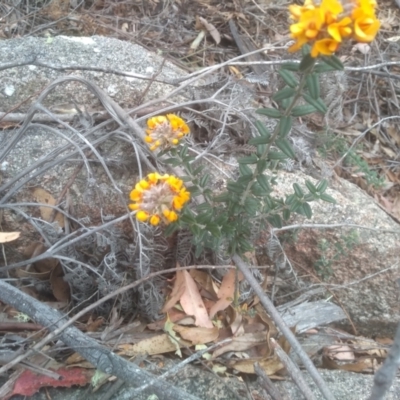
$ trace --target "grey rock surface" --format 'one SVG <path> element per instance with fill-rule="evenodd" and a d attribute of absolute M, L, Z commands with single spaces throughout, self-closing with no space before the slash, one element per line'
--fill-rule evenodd
<path fill-rule="evenodd" d="M 313 224 L 321 226 L 313 229 L 305 228 L 299 231 L 295 240 L 285 245 L 286 254 L 293 263 L 301 266 L 301 271 L 306 271 L 315 276 L 314 263 L 324 255 L 331 263 L 332 275 L 321 283 L 332 291 L 326 295 L 330 297 L 333 293 L 350 316 L 359 332 L 366 336 L 393 336 L 400 319 L 399 297 L 400 293 L 399 279 L 400 275 L 399 252 L 399 224 L 380 208 L 373 199 L 352 183 L 341 179 L 331 180 L 327 193 L 336 200 L 336 204 L 321 202 L 312 203 L 313 216 L 311 220 L 296 217 L 294 224 Z M 293 192 L 292 185 L 296 182 L 305 188 L 304 181 L 308 180 L 316 184 L 318 181 L 298 171 L 294 173 L 279 171 L 278 176 L 279 185 L 274 188 L 279 196 Z M 357 240 L 347 249 L 346 240 L 351 234 Z M 328 248 L 324 254 L 320 248 L 323 241 Z M 318 284 L 317 279 L 305 278 L 309 283 Z M 354 226 L 333 226 L 349 224 Z M 326 229 L 330 224 L 333 229 Z"/>
<path fill-rule="evenodd" d="M 66 70 L 58 70 L 32 65 L 21 66 L 0 71 L 0 112 L 8 111 L 24 100 L 23 104 L 19 108 L 19 112 L 26 111 L 41 91 L 53 81 L 60 77 L 70 75 L 83 77 L 92 81 L 98 85 L 113 99 L 122 106 L 128 108 L 133 107 L 137 102 L 157 98 L 173 88 L 171 85 L 153 82 L 146 95 L 141 97 L 148 85 L 148 80 L 135 78 L 134 74 L 150 78 L 157 72 L 162 62 L 162 58 L 138 45 L 127 42 L 105 37 L 75 37 L 57 36 L 50 39 L 46 38 L 28 37 L 0 41 L 0 60 L 4 63 L 22 62 L 32 60 L 58 68 L 72 67 Z M 97 105 L 95 97 L 84 87 L 80 83 L 73 82 L 62 85 L 47 97 L 44 104 L 54 111 L 71 109 L 75 102 L 79 105 L 91 108 Z M 184 72 L 169 62 L 165 62 L 161 71 L 156 78 L 161 81 L 171 81 L 182 76 Z M 111 73 L 73 69 L 74 65 L 81 67 L 91 67 L 133 73 L 132 77 L 115 75 Z"/>

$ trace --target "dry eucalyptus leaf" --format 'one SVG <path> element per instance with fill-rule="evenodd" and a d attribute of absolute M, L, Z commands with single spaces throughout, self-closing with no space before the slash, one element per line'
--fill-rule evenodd
<path fill-rule="evenodd" d="M 185 290 L 185 282 L 183 274 L 184 271 L 180 270 L 177 270 L 174 285 L 169 299 L 162 309 L 162 313 L 166 313 L 167 312 L 178 302 L 182 295 Z"/>
<path fill-rule="evenodd" d="M 209 317 L 205 306 L 195 282 L 188 272 L 187 270 L 182 271 L 184 280 L 184 287 L 185 289 L 180 299 L 180 303 L 183 309 L 187 315 L 191 315 L 195 317 L 195 324 L 198 326 L 208 328 L 213 328 L 214 325 Z"/>
<path fill-rule="evenodd" d="M 227 352 L 236 351 L 244 351 L 256 346 L 267 343 L 267 337 L 265 332 L 257 332 L 245 334 L 241 336 L 233 337 L 231 342 L 217 349 L 213 354 L 213 359 Z"/>
<path fill-rule="evenodd" d="M 214 25 L 210 23 L 205 19 L 201 17 L 198 17 L 198 21 L 205 27 L 212 37 L 216 43 L 217 44 L 219 44 L 221 40 L 221 38 L 220 34 Z"/>
<path fill-rule="evenodd" d="M 61 302 L 68 302 L 70 299 L 70 287 L 68 283 L 64 279 L 64 272 L 60 263 L 58 263 L 52 271 L 50 277 L 50 282 L 54 297 Z"/>
<path fill-rule="evenodd" d="M 237 274 L 235 269 L 229 269 L 223 278 L 220 288 L 218 292 L 218 296 L 219 300 L 211 307 L 210 312 L 210 318 L 213 318 L 219 310 L 220 311 L 224 310 L 233 302 L 234 296 L 236 275 L 239 281 L 243 280 L 243 276 L 241 272 Z"/>
<path fill-rule="evenodd" d="M 20 232 L 0 232 L 0 243 L 4 243 L 12 241 L 18 239 L 20 235 Z"/>
<path fill-rule="evenodd" d="M 145 355 L 145 354 L 152 355 L 161 354 L 176 351 L 176 347 L 171 341 L 168 334 L 163 334 L 154 336 L 144 339 L 137 343 L 133 344 L 122 344 L 117 347 L 119 355 L 130 356 L 134 356 L 142 354 Z M 192 345 L 190 343 L 180 339 L 179 344 L 180 347 L 188 346 Z"/>
<path fill-rule="evenodd" d="M 268 376 L 273 375 L 284 368 L 284 366 L 278 357 L 274 356 L 276 357 L 263 359 L 262 360 L 258 359 L 251 359 L 253 358 L 242 360 L 229 360 L 229 366 L 242 373 L 255 374 L 254 365 L 257 361 L 261 367 Z"/>
<path fill-rule="evenodd" d="M 178 333 L 184 339 L 190 341 L 194 345 L 207 343 L 212 342 L 217 339 L 219 335 L 219 331 L 218 327 L 209 328 L 197 327 L 190 327 L 178 325 L 174 325 L 173 330 Z"/>
<path fill-rule="evenodd" d="M 40 188 L 35 188 L 33 191 L 33 195 L 38 203 L 47 204 L 51 206 L 56 206 L 56 201 L 52 195 L 44 189 Z M 40 211 L 42 219 L 46 221 L 50 222 L 52 213 L 54 209 L 50 207 L 40 206 Z M 58 223 L 58 224 L 62 229 L 64 226 L 64 217 L 62 214 L 57 212 L 55 216 L 54 221 Z"/>

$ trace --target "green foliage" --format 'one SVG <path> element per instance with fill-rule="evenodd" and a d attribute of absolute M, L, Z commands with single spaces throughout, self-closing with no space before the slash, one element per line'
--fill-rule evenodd
<path fill-rule="evenodd" d="M 303 186 L 297 183 L 293 184 L 293 192 L 284 198 L 280 198 L 273 194 L 273 187 L 277 182 L 273 171 L 282 160 L 295 159 L 295 153 L 288 138 L 293 122 L 293 118 L 301 117 L 317 112 L 326 112 L 327 108 L 320 97 L 319 73 L 313 70 L 321 67 L 321 63 L 326 66 L 338 65 L 337 59 L 316 64 L 316 59 L 309 56 L 309 48 L 305 48 L 303 60 L 299 63 L 285 63 L 278 73 L 286 85 L 273 96 L 277 108 L 265 108 L 255 111 L 260 115 L 279 120 L 271 133 L 262 121 L 257 120 L 253 123 L 257 130 L 257 135 L 248 141 L 249 145 L 255 146 L 255 152 L 237 159 L 239 176 L 234 180 L 228 181 L 225 190 L 221 193 L 215 193 L 208 187 L 210 178 L 206 170 L 201 167 L 195 167 L 187 146 L 181 145 L 174 149 L 170 150 L 166 162 L 174 166 L 181 166 L 187 175 L 181 178 L 189 182 L 188 189 L 200 202 L 184 209 L 178 221 L 167 228 L 168 234 L 182 226 L 189 228 L 193 235 L 197 256 L 207 248 L 216 250 L 223 244 L 227 247 L 230 254 L 237 253 L 241 255 L 252 249 L 251 237 L 256 222 L 260 230 L 269 226 L 280 228 L 296 213 L 311 219 L 312 215 L 311 201 L 335 202 L 333 198 L 326 193 L 328 183 L 325 179 L 315 185 L 307 180 Z M 300 99 L 304 100 L 302 105 L 296 105 Z"/>
<path fill-rule="evenodd" d="M 353 173 L 362 175 L 368 185 L 369 185 L 376 189 L 381 188 L 385 182 L 385 178 L 379 175 L 377 171 L 373 170 L 365 160 L 358 154 L 363 151 L 361 145 L 351 148 L 347 141 L 342 137 L 330 132 L 328 132 L 323 135 L 323 139 L 318 147 L 320 155 L 324 158 L 328 158 L 330 156 L 335 159 L 338 159 L 344 156 L 343 163 L 345 167 L 351 168 Z"/>

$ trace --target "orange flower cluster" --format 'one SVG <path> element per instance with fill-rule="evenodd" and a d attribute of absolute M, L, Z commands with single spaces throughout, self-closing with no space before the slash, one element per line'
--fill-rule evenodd
<path fill-rule="evenodd" d="M 144 222 L 149 221 L 151 225 L 157 226 L 161 222 L 168 224 L 177 220 L 178 216 L 177 211 L 180 211 L 183 207 L 190 199 L 190 194 L 183 185 L 183 181 L 176 177 L 165 174 L 161 175 L 156 172 L 150 173 L 147 177 L 136 184 L 134 189 L 130 192 L 130 198 L 134 203 L 129 205 L 131 210 L 137 211 L 136 216 L 137 220 Z"/>
<path fill-rule="evenodd" d="M 313 44 L 311 52 L 311 56 L 315 58 L 320 54 L 329 56 L 336 52 L 343 38 L 352 37 L 359 42 L 369 42 L 373 41 L 380 27 L 380 23 L 375 14 L 376 3 L 375 0 L 350 0 L 350 9 L 345 11 L 341 2 L 337 0 L 322 0 L 320 5 L 316 5 L 313 0 L 305 0 L 304 6 L 294 5 L 289 6 L 290 16 L 292 20 L 297 21 L 290 26 L 291 37 L 296 40 L 295 44 L 290 47 L 289 51 L 293 52 L 299 50 L 304 44 L 308 43 Z"/>
<path fill-rule="evenodd" d="M 157 116 L 149 119 L 147 122 L 148 129 L 146 131 L 147 135 L 144 140 L 151 145 L 149 149 L 153 151 L 160 147 L 163 149 L 170 147 L 172 145 L 177 145 L 180 139 L 191 131 L 183 119 L 174 114 L 169 114 L 165 116 Z"/>

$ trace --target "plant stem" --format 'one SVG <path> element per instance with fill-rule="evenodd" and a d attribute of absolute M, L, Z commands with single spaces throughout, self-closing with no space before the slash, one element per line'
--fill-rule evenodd
<path fill-rule="evenodd" d="M 302 92 L 306 84 L 306 78 L 308 74 L 312 72 L 314 65 L 312 65 L 309 69 L 304 72 L 301 77 L 298 88 L 290 104 L 283 113 L 282 117 L 289 117 L 293 109 L 302 95 Z M 252 180 L 248 183 L 239 203 L 243 206 L 247 197 L 249 194 L 251 189 L 257 178 L 257 176 L 261 175 L 264 171 L 258 171 L 258 168 L 256 167 L 253 173 Z M 274 143 L 279 134 L 280 120 L 276 125 L 272 136 L 264 151 L 260 157 L 260 160 L 266 160 L 268 156 L 271 147 Z"/>

